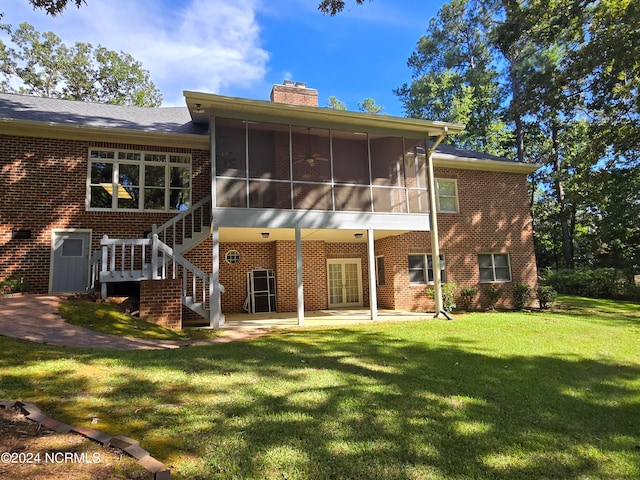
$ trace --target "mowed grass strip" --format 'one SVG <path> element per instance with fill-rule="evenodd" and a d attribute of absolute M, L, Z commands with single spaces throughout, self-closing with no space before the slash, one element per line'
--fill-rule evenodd
<path fill-rule="evenodd" d="M 164 327 L 160 325 L 142 320 L 126 313 L 110 302 L 96 302 L 87 297 L 81 296 L 67 299 L 62 301 L 59 306 L 59 313 L 68 323 L 104 333 L 122 336 L 155 340 L 191 340 L 210 338 L 217 336 L 218 332 L 194 329 L 177 330 Z"/>
<path fill-rule="evenodd" d="M 617 303 L 615 312 L 605 303 L 601 313 L 596 300 L 585 307 L 582 300 L 562 296 L 563 310 L 551 312 L 520 312 L 474 313 L 457 316 L 455 321 L 430 320 L 333 329 L 291 330 L 247 342 L 167 351 L 111 352 L 56 348 L 0 338 L 0 398 L 29 400 L 38 403 L 48 414 L 73 424 L 89 424 L 92 418 L 100 418 L 94 429 L 139 439 L 144 447 L 172 468 L 175 478 L 335 479 L 346 478 L 425 479 L 640 478 L 640 315 L 636 304 Z"/>

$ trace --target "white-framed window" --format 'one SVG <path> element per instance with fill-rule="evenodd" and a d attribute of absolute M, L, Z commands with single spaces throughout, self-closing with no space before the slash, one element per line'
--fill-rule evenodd
<path fill-rule="evenodd" d="M 457 179 L 452 179 L 436 178 L 436 189 L 437 207 L 439 213 L 459 213 L 458 197 L 457 193 Z"/>
<path fill-rule="evenodd" d="M 489 282 L 507 282 L 511 281 L 510 264 L 509 255 L 504 253 L 489 253 L 485 254 L 478 254 L 478 261 L 480 277 L 480 282 L 486 283 Z"/>
<path fill-rule="evenodd" d="M 89 161 L 87 201 L 87 208 L 91 210 L 125 210 L 156 211 L 187 210 L 191 203 L 191 155 L 185 154 L 99 149 L 89 149 Z"/>
<path fill-rule="evenodd" d="M 408 254 L 408 262 L 409 284 L 431 284 L 434 282 L 433 257 L 431 254 Z M 445 271 L 445 266 L 444 257 L 440 254 L 440 273 L 442 282 L 446 282 Z"/>
<path fill-rule="evenodd" d="M 239 252 L 236 250 L 232 249 L 232 250 L 227 251 L 225 255 L 225 260 L 228 264 L 233 265 L 237 264 L 240 260 L 241 256 Z"/>
<path fill-rule="evenodd" d="M 376 256 L 376 286 L 385 286 L 385 273 L 384 260 L 384 256 Z"/>

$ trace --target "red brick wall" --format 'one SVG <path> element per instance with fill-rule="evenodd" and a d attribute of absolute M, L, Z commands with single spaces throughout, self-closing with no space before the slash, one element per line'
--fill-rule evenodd
<path fill-rule="evenodd" d="M 52 231 L 56 228 L 83 228 L 92 229 L 92 250 L 98 250 L 100 240 L 104 234 L 121 238 L 142 238 L 145 231 L 149 231 L 154 223 L 160 225 L 174 215 L 170 213 L 134 212 L 87 212 L 85 208 L 86 188 L 88 169 L 88 151 L 90 147 L 185 153 L 192 153 L 193 191 L 193 202 L 197 201 L 210 193 L 209 176 L 209 152 L 181 148 L 155 147 L 97 142 L 88 142 L 6 136 L 0 135 L 0 280 L 14 275 L 23 277 L 30 291 L 40 293 L 48 292 Z M 31 229 L 32 238 L 25 240 L 11 240 L 11 232 L 16 229 Z"/>
<path fill-rule="evenodd" d="M 32 292 L 48 292 L 52 228 L 87 228 L 93 231 L 93 250 L 97 250 L 102 235 L 124 238 L 141 237 L 155 223 L 159 225 L 171 217 L 171 213 L 133 212 L 86 212 L 85 207 L 88 151 L 90 147 L 191 153 L 193 157 L 193 202 L 209 193 L 209 151 L 119 144 L 0 136 L 0 280 L 13 275 L 22 276 Z M 440 246 L 446 262 L 447 279 L 461 286 L 479 286 L 477 253 L 509 253 L 511 262 L 512 282 L 505 283 L 504 299 L 498 306 L 509 307 L 513 282 L 523 281 L 535 286 L 536 274 L 531 220 L 525 175 L 520 174 L 436 168 L 436 177 L 457 179 L 460 214 L 439 214 Z M 275 269 L 277 275 L 278 307 L 279 311 L 296 311 L 295 242 L 221 244 L 221 282 L 228 290 L 222 296 L 223 312 L 241 311 L 246 295 L 246 271 L 257 267 Z M 408 285 L 407 256 L 409 252 L 430 253 L 430 234 L 413 232 L 376 241 L 376 254 L 385 256 L 386 285 L 378 288 L 378 302 L 381 308 L 432 309 L 432 304 L 424 288 Z M 326 258 L 362 258 L 364 303 L 368 306 L 368 266 L 365 244 L 325 244 L 321 242 L 304 242 L 305 306 L 307 310 L 327 308 Z M 209 240 L 187 256 L 207 272 L 211 271 L 211 245 Z M 232 266 L 224 263 L 224 253 L 233 246 L 243 255 L 239 264 Z M 32 239 L 12 241 L 11 232 L 16 229 L 31 229 Z M 482 295 L 475 306 L 483 305 L 486 299 Z"/>
<path fill-rule="evenodd" d="M 275 255 L 275 242 L 254 243 L 250 242 L 241 242 L 233 243 L 221 242 L 219 247 L 220 255 L 220 282 L 225 288 L 225 292 L 221 296 L 222 313 L 242 313 L 245 300 L 247 296 L 247 272 L 257 268 L 270 269 L 274 270 L 276 266 Z M 212 272 L 212 242 L 210 238 L 187 253 L 185 257 L 204 271 Z M 237 250 L 240 254 L 240 261 L 233 265 L 225 262 L 225 255 L 230 250 Z"/>
<path fill-rule="evenodd" d="M 140 317 L 146 320 L 166 327 L 180 329 L 182 326 L 182 298 L 181 294 L 182 286 L 181 280 L 152 280 L 140 282 Z"/>
<path fill-rule="evenodd" d="M 480 284 L 477 254 L 482 253 L 509 253 L 512 282 L 499 283 L 505 288 L 498 307 L 511 308 L 513 283 L 521 281 L 533 286 L 538 282 L 534 253 L 532 223 L 525 175 L 517 174 L 446 169 L 436 169 L 435 175 L 440 178 L 456 178 L 458 184 L 459 214 L 442 213 L 438 215 L 441 254 L 445 257 L 447 281 L 457 283 L 458 287 L 473 286 L 480 289 L 474 307 L 486 306 L 486 297 L 481 294 L 485 284 Z M 413 286 L 408 283 L 408 253 L 431 253 L 431 238 L 429 232 L 411 232 L 399 236 L 382 239 L 376 242 L 376 254 L 384 255 L 387 281 L 391 280 L 393 286 L 380 287 L 378 298 L 380 305 L 389 305 L 395 300 L 396 308 L 415 310 L 433 310 L 433 301 L 427 294 L 428 286 Z"/>
<path fill-rule="evenodd" d="M 297 307 L 296 254 L 294 241 L 273 241 L 257 243 L 245 242 L 220 243 L 220 281 L 226 288 L 221 297 L 223 313 L 242 313 L 247 293 L 246 277 L 249 271 L 258 268 L 273 269 L 276 275 L 277 308 L 279 312 L 295 312 Z M 322 241 L 303 241 L 303 256 L 304 262 L 303 271 L 305 310 L 319 310 L 328 308 L 327 277 L 327 258 L 360 258 L 362 263 L 363 304 L 369 306 L 367 250 L 365 243 L 326 243 Z M 211 240 L 209 239 L 187 254 L 187 259 L 206 271 L 211 270 Z M 240 252 L 240 262 L 231 266 L 224 260 L 226 252 L 232 249 Z"/>

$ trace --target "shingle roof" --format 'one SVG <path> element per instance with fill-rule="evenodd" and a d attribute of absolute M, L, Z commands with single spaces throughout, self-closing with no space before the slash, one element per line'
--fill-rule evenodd
<path fill-rule="evenodd" d="M 45 98 L 28 95 L 0 94 L 0 119 L 23 120 L 65 125 L 120 129 L 145 132 L 206 135 L 209 125 L 193 123 L 188 107 L 159 107 L 155 108 L 124 106 Z M 436 148 L 435 156 L 444 159 L 488 160 L 515 164 L 512 160 L 480 152 L 462 149 L 442 144 Z"/>
<path fill-rule="evenodd" d="M 165 133 L 192 134 L 203 135 L 207 133 L 206 126 L 193 124 L 187 107 L 168 107 L 152 108 L 114 105 L 55 99 L 45 98 L 27 95 L 0 94 L 0 118 L 8 119 L 34 121 L 57 124 L 132 130 Z"/>
<path fill-rule="evenodd" d="M 515 162 L 506 158 L 493 155 L 486 153 L 463 149 L 448 145 L 440 144 L 436 149 L 435 156 L 442 158 L 449 157 L 480 160 L 488 160 L 506 162 Z"/>

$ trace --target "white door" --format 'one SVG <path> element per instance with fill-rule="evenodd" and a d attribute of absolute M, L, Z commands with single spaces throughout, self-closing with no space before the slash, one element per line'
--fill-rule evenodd
<path fill-rule="evenodd" d="M 329 308 L 350 307 L 363 306 L 362 295 L 361 259 L 328 259 L 327 264 L 328 292 L 328 300 Z"/>
<path fill-rule="evenodd" d="M 52 240 L 51 293 L 84 292 L 88 286 L 90 254 L 90 249 L 91 231 L 54 231 Z"/>

